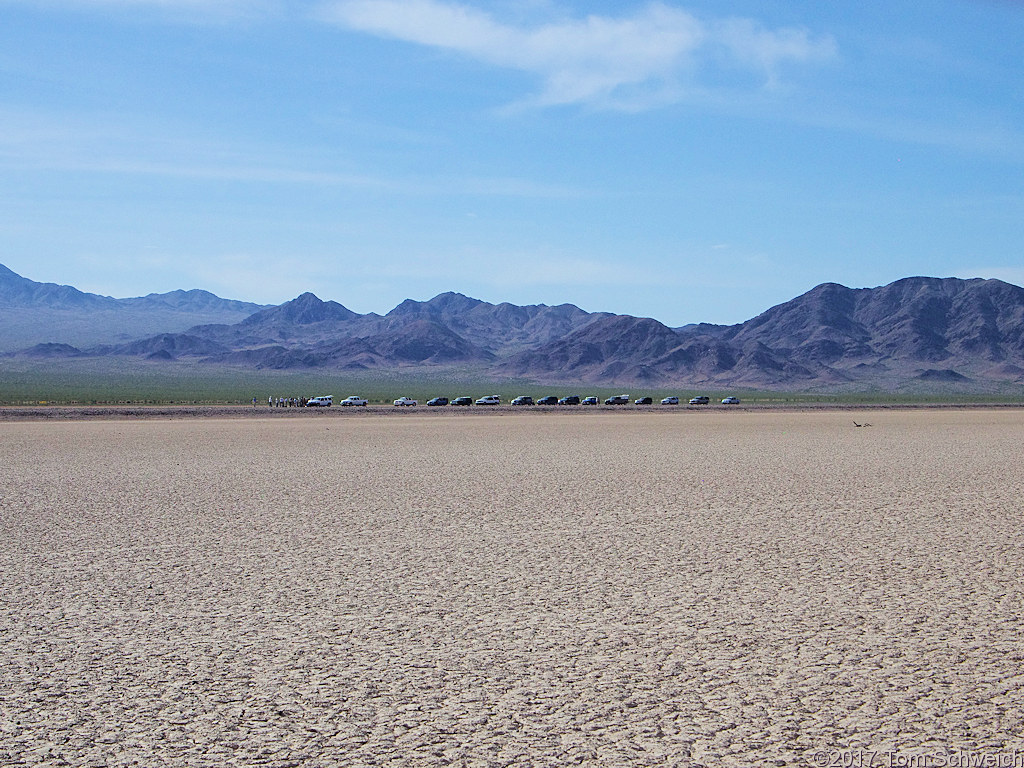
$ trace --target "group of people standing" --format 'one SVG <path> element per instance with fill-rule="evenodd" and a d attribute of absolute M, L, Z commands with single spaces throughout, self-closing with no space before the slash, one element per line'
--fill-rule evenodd
<path fill-rule="evenodd" d="M 309 399 L 304 397 L 280 397 L 270 396 L 268 399 L 268 406 L 272 408 L 279 407 L 305 407 Z M 255 409 L 257 402 L 256 397 L 252 397 L 252 404 Z"/>

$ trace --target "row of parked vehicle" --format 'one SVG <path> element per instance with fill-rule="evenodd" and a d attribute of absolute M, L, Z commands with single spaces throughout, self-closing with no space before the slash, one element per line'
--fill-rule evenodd
<path fill-rule="evenodd" d="M 331 407 L 333 404 L 333 395 L 321 395 L 309 399 L 305 402 L 306 407 Z M 340 406 L 367 406 L 368 400 L 355 395 L 352 395 L 339 402 Z"/>
<path fill-rule="evenodd" d="M 599 399 L 595 396 L 591 396 L 581 399 L 576 395 L 560 398 L 549 396 L 539 399 L 535 404 L 531 396 L 519 396 L 511 401 L 511 405 L 580 405 L 598 405 Z M 624 394 L 610 397 L 603 401 L 605 405 L 626 405 L 630 403 L 630 395 Z M 710 403 L 710 398 L 706 396 L 699 396 L 690 399 L 687 404 L 694 405 L 705 405 Z M 680 405 L 680 399 L 676 396 L 669 396 L 660 401 L 660 405 Z M 633 400 L 634 405 L 653 405 L 653 399 L 647 395 Z M 728 397 L 722 400 L 722 404 L 740 404 L 740 399 L 733 397 Z"/>
<path fill-rule="evenodd" d="M 547 405 L 597 405 L 601 402 L 597 396 L 580 397 L 572 395 L 559 398 L 553 395 L 542 397 L 535 402 L 531 396 L 522 395 L 513 399 L 510 404 L 514 406 Z M 501 398 L 497 395 L 488 395 L 474 401 L 471 397 L 461 396 L 450 400 L 446 397 L 436 397 L 426 402 L 426 406 L 461 406 L 480 405 L 501 405 Z M 333 403 L 333 396 L 323 395 L 308 399 L 306 407 L 330 407 Z M 339 406 L 367 406 L 367 399 L 353 395 L 339 402 Z M 605 405 L 626 405 L 630 403 L 630 395 L 624 394 L 610 397 L 603 401 Z M 393 401 L 393 406 L 408 407 L 419 405 L 417 400 L 403 396 Z M 709 396 L 697 396 L 688 401 L 688 405 L 706 405 L 710 403 Z M 660 405 L 680 405 L 680 399 L 676 396 L 669 396 L 660 401 Z M 632 401 L 636 405 L 652 405 L 654 400 L 650 397 L 643 396 Z M 720 401 L 725 405 L 740 404 L 739 398 L 729 396 Z"/>

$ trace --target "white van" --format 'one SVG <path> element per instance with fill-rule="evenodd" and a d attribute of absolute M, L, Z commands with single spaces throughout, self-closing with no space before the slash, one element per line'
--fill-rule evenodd
<path fill-rule="evenodd" d="M 333 395 L 328 395 L 326 396 L 317 396 L 309 399 L 306 403 L 306 407 L 330 407 L 333 402 Z"/>

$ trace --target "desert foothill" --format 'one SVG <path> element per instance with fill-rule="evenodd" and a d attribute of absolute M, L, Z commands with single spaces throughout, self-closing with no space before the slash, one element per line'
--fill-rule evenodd
<path fill-rule="evenodd" d="M 1020 765 L 1024 719 L 1024 461 L 1020 450 L 1024 411 L 1016 408 L 894 408 L 871 411 L 772 410 L 542 413 L 273 418 L 263 411 L 231 418 L 29 420 L 0 423 L 0 575 L 0 765 L 26 766 L 641 766 Z"/>

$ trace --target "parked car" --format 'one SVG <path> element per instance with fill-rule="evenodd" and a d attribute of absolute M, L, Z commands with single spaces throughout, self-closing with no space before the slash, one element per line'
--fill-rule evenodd
<path fill-rule="evenodd" d="M 485 396 L 475 401 L 476 405 L 500 405 L 500 397 L 496 395 L 488 395 L 490 396 Z"/>
<path fill-rule="evenodd" d="M 640 405 L 651 405 L 653 401 L 651 397 L 645 396 L 635 400 L 633 404 Z"/>
<path fill-rule="evenodd" d="M 542 398 L 537 401 L 537 405 L 554 405 L 558 404 L 558 400 L 557 396 L 550 395 Z"/>
<path fill-rule="evenodd" d="M 724 398 L 721 402 L 723 404 L 740 404 L 740 399 L 732 396 Z"/>
<path fill-rule="evenodd" d="M 456 406 L 472 406 L 472 398 L 465 396 L 460 396 L 451 401 L 451 405 Z"/>
<path fill-rule="evenodd" d="M 398 399 L 396 399 L 393 403 L 394 406 L 417 406 L 419 401 L 403 396 Z"/>
<path fill-rule="evenodd" d="M 689 405 L 702 405 L 709 404 L 710 400 L 708 396 L 697 396 L 689 400 Z"/>
<path fill-rule="evenodd" d="M 586 396 L 581 402 L 582 405 L 598 405 L 599 401 L 598 397 L 594 396 Z"/>
<path fill-rule="evenodd" d="M 534 405 L 534 402 L 531 396 L 518 396 L 511 401 L 511 405 L 515 406 L 524 405 Z"/>
<path fill-rule="evenodd" d="M 624 394 L 610 397 L 604 401 L 604 405 L 624 405 L 629 403 L 629 395 Z"/>
<path fill-rule="evenodd" d="M 571 395 L 573 396 L 567 396 L 562 398 L 557 401 L 559 405 L 579 405 L 581 401 L 579 396 Z"/>
<path fill-rule="evenodd" d="M 436 397 L 426 402 L 427 406 L 445 406 L 449 404 L 448 398 L 444 397 Z"/>
<path fill-rule="evenodd" d="M 318 396 L 310 398 L 306 403 L 306 407 L 329 407 L 332 405 L 333 399 L 331 395 L 325 396 Z"/>
<path fill-rule="evenodd" d="M 355 395 L 353 395 L 346 398 L 340 402 L 340 406 L 366 406 L 368 402 L 366 399 Z"/>
<path fill-rule="evenodd" d="M 679 405 L 679 398 L 676 396 L 671 396 L 664 398 L 660 401 L 662 405 Z"/>

